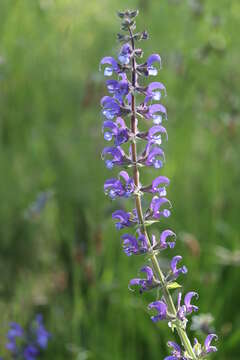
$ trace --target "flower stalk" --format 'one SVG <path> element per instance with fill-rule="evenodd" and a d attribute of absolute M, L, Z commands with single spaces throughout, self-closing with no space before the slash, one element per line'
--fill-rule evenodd
<path fill-rule="evenodd" d="M 184 305 L 181 304 L 182 292 L 178 293 L 177 305 L 175 305 L 170 292 L 181 286 L 174 280 L 188 271 L 185 266 L 179 267 L 178 263 L 183 259 L 180 255 L 173 257 L 170 266 L 170 270 L 167 275 L 161 270 L 158 258 L 161 251 L 175 246 L 175 241 L 168 241 L 170 236 L 175 238 L 174 232 L 170 230 L 164 230 L 157 242 L 155 234 L 149 234 L 147 226 L 170 216 L 170 210 L 164 207 L 171 204 L 166 197 L 166 187 L 169 183 L 169 179 L 163 176 L 159 176 L 148 186 L 142 186 L 140 179 L 140 168 L 146 167 L 163 168 L 164 152 L 159 146 L 162 141 L 162 133 L 167 134 L 165 128 L 161 125 L 163 118 L 168 119 L 164 105 L 153 103 L 160 100 L 165 89 L 164 85 L 159 82 L 152 82 L 146 87 L 142 86 L 137 79 L 143 76 L 157 76 L 158 70 L 154 63 L 162 63 L 159 54 L 152 54 L 145 63 L 138 64 L 137 59 L 143 56 L 142 50 L 135 47 L 135 41 L 146 40 L 148 36 L 147 32 L 134 33 L 136 26 L 135 21 L 138 11 L 127 11 L 118 14 L 122 21 L 122 29 L 126 34 L 118 34 L 118 39 L 123 43 L 117 61 L 111 57 L 104 57 L 100 64 L 105 66 L 104 75 L 109 76 L 116 75 L 118 80 L 107 80 L 106 84 L 109 92 L 112 96 L 104 96 L 101 102 L 103 108 L 102 112 L 105 119 L 103 124 L 104 138 L 108 141 L 114 140 L 114 146 L 104 148 L 102 156 L 108 169 L 118 166 L 132 169 L 132 179 L 126 171 L 120 171 L 118 179 L 112 178 L 106 181 L 104 186 L 105 192 L 113 200 L 119 197 L 128 197 L 133 196 L 135 200 L 135 208 L 129 214 L 122 210 L 116 210 L 112 216 L 116 221 L 116 228 L 119 230 L 133 226 L 137 226 L 138 238 L 130 234 L 124 234 L 122 237 L 124 250 L 127 256 L 134 255 L 148 254 L 151 266 L 144 266 L 140 271 L 146 274 L 146 279 L 139 278 L 131 279 L 129 286 L 138 286 L 141 293 L 159 288 L 162 294 L 162 298 L 151 303 L 148 308 L 158 313 L 150 318 L 153 322 L 167 320 L 170 327 L 177 332 L 181 342 L 181 346 L 171 341 L 167 343 L 172 350 L 171 356 L 166 357 L 165 360 L 190 360 L 204 359 L 209 353 L 218 350 L 210 344 L 212 340 L 217 338 L 215 334 L 208 335 L 203 346 L 195 339 L 193 347 L 186 332 L 187 316 L 199 308 L 195 305 L 191 304 L 191 300 L 199 295 L 193 291 L 186 294 L 184 300 Z M 139 120 L 153 120 L 154 126 L 144 133 L 137 128 Z M 154 194 L 149 207 L 144 212 L 141 197 L 146 193 Z M 137 142 L 147 142 L 143 151 L 138 153 Z M 130 142 L 129 156 L 122 148 L 126 142 Z M 144 101 L 138 105 L 136 94 L 145 95 Z M 128 128 L 122 117 L 130 116 L 130 125 Z"/>

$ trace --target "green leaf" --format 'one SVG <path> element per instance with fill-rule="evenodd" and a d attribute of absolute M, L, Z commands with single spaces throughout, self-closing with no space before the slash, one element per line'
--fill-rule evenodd
<path fill-rule="evenodd" d="M 181 285 L 176 282 L 173 282 L 167 285 L 167 287 L 168 289 L 173 290 L 171 289 L 176 289 L 182 287 Z"/>

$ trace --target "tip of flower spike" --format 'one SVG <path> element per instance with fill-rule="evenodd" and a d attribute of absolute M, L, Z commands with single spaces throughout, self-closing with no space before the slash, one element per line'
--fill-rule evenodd
<path fill-rule="evenodd" d="M 122 19 L 126 18 L 130 18 L 131 19 L 136 17 L 139 13 L 139 11 L 137 10 L 127 10 L 123 11 L 119 11 L 117 12 L 117 16 Z"/>

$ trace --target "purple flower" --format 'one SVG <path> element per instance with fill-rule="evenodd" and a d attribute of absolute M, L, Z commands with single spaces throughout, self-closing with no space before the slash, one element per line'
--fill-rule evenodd
<path fill-rule="evenodd" d="M 153 180 L 153 181 L 151 185 L 150 186 L 142 187 L 140 191 L 154 194 L 158 193 L 159 196 L 166 196 L 167 194 L 166 190 L 166 186 L 168 186 L 170 182 L 168 178 L 164 176 L 160 176 Z"/>
<path fill-rule="evenodd" d="M 104 185 L 104 190 L 105 194 L 110 196 L 111 199 L 115 199 L 117 197 L 129 197 L 134 191 L 134 183 L 133 179 L 129 177 L 128 173 L 125 171 L 121 171 L 119 174 L 119 179 L 113 178 L 106 180 L 105 184 Z M 122 182 L 119 180 L 122 179 Z"/>
<path fill-rule="evenodd" d="M 8 332 L 7 337 L 10 339 L 17 337 L 22 337 L 24 334 L 24 332 L 21 326 L 18 324 L 14 322 L 11 322 L 10 325 L 10 330 Z"/>
<path fill-rule="evenodd" d="M 150 55 L 147 61 L 147 65 L 148 75 L 156 76 L 158 73 L 158 71 L 156 67 L 152 65 L 154 64 L 152 63 L 158 62 L 160 65 L 161 67 L 161 57 L 157 54 L 153 54 L 151 55 Z"/>
<path fill-rule="evenodd" d="M 129 85 L 127 80 L 123 80 L 119 81 L 115 80 L 107 80 L 106 83 L 109 93 L 113 94 L 116 99 L 121 103 L 123 103 L 123 98 L 128 94 L 129 90 Z"/>
<path fill-rule="evenodd" d="M 124 195 L 124 189 L 120 180 L 113 178 L 106 180 L 105 184 L 104 185 L 104 191 L 107 196 L 108 194 L 111 199 L 115 199 L 116 197 L 120 197 Z"/>
<path fill-rule="evenodd" d="M 148 132 L 148 140 L 150 143 L 160 145 L 162 142 L 162 135 L 163 133 L 167 136 L 165 137 L 168 138 L 166 129 L 162 126 L 158 125 L 150 128 Z"/>
<path fill-rule="evenodd" d="M 146 279 L 139 278 L 135 278 L 131 280 L 130 280 L 129 284 L 130 288 L 132 286 L 139 286 L 139 292 L 141 293 L 145 291 L 151 290 L 153 288 L 158 285 L 155 281 L 154 278 L 153 272 L 151 268 L 152 267 L 146 266 L 140 269 L 141 272 L 145 272 L 147 277 Z"/>
<path fill-rule="evenodd" d="M 104 96 L 101 101 L 101 104 L 103 108 L 102 113 L 106 118 L 108 120 L 113 120 L 116 116 L 120 116 L 121 114 L 121 108 L 117 101 L 113 98 L 108 96 Z"/>
<path fill-rule="evenodd" d="M 147 97 L 153 100 L 158 101 L 160 100 L 162 95 L 161 91 L 163 91 L 166 96 L 166 90 L 165 86 L 161 83 L 159 82 L 153 82 L 149 84 L 147 88 Z"/>
<path fill-rule="evenodd" d="M 156 322 L 160 320 L 164 320 L 167 319 L 167 306 L 165 302 L 163 301 L 156 301 L 154 302 L 153 302 L 148 305 L 148 309 L 155 309 L 157 311 L 157 315 L 151 317 L 151 320 L 154 322 Z"/>
<path fill-rule="evenodd" d="M 122 229 L 122 228 L 131 226 L 130 215 L 130 213 L 126 213 L 125 211 L 121 210 L 117 210 L 113 212 L 112 217 L 113 219 L 117 220 L 116 224 L 115 225 L 117 229 L 118 230 Z"/>
<path fill-rule="evenodd" d="M 187 269 L 186 266 L 181 266 L 183 267 L 177 268 L 177 266 L 178 262 L 182 260 L 182 256 L 181 256 L 177 255 L 179 256 L 174 256 L 172 260 L 171 261 L 171 269 L 173 278 L 177 279 L 176 278 L 182 273 L 182 274 L 186 274 L 187 273 Z"/>
<path fill-rule="evenodd" d="M 152 212 L 152 216 L 154 219 L 158 219 L 161 217 L 169 217 L 171 213 L 170 212 L 168 209 L 161 210 L 162 205 L 167 204 L 171 206 L 171 205 L 170 201 L 166 198 L 159 198 L 158 196 L 154 196 L 152 200 L 150 205 L 150 209 Z"/>
<path fill-rule="evenodd" d="M 46 349 L 48 344 L 49 339 L 51 336 L 51 335 L 45 328 L 43 322 L 43 318 L 41 314 L 38 314 L 36 317 L 36 331 L 35 329 L 36 335 L 36 342 L 38 346 L 42 349 Z"/>
<path fill-rule="evenodd" d="M 119 174 L 119 176 L 123 183 L 124 189 L 124 196 L 127 197 L 128 197 L 134 192 L 135 186 L 133 178 L 129 177 L 128 173 L 125 171 L 121 171 Z"/>
<path fill-rule="evenodd" d="M 24 332 L 21 326 L 15 322 L 11 322 L 10 324 L 10 328 L 7 334 L 8 343 L 7 341 L 6 346 L 6 347 L 10 352 L 15 353 L 16 353 L 18 349 L 16 341 L 16 338 L 21 338 L 24 336 Z"/>
<path fill-rule="evenodd" d="M 105 57 L 101 60 L 100 65 L 100 69 L 101 67 L 101 65 L 105 65 L 106 64 L 111 65 L 106 67 L 105 67 L 104 71 L 104 75 L 106 76 L 110 76 L 114 73 L 112 72 L 118 73 L 120 72 L 120 68 L 118 64 L 114 58 L 112 57 Z"/>
<path fill-rule="evenodd" d="M 180 346 L 174 342 L 172 341 L 168 341 L 168 343 L 167 343 L 170 348 L 172 348 L 171 352 L 171 356 L 166 357 L 164 360 L 188 360 L 182 355 L 182 351 Z"/>
<path fill-rule="evenodd" d="M 175 244 L 175 241 L 176 235 L 173 231 L 169 230 L 165 230 L 161 233 L 160 238 L 160 239 L 157 243 L 155 235 L 152 235 L 152 248 L 155 250 L 165 250 L 168 246 L 170 249 L 174 248 Z M 174 241 L 167 241 L 168 236 L 169 237 L 174 237 Z"/>
<path fill-rule="evenodd" d="M 39 353 L 39 351 L 36 346 L 30 344 L 29 346 L 28 344 L 24 350 L 24 354 L 23 352 L 24 358 L 26 360 L 35 360 L 37 357 Z"/>
<path fill-rule="evenodd" d="M 132 55 L 132 50 L 131 46 L 127 43 L 123 45 L 120 51 L 118 58 L 121 64 L 126 65 L 128 65 L 130 63 L 131 53 Z"/>
<path fill-rule="evenodd" d="M 148 166 L 152 166 L 157 169 L 162 168 L 163 166 L 164 157 L 164 153 L 163 150 L 158 147 L 153 147 L 149 152 L 146 160 L 145 163 Z"/>
<path fill-rule="evenodd" d="M 104 133 L 104 139 L 108 141 L 111 141 L 113 137 L 115 140 L 115 145 L 118 146 L 128 141 L 129 137 L 129 130 L 126 126 L 124 121 L 122 118 L 118 117 L 115 122 L 111 121 L 108 120 L 103 122 L 103 126 L 102 129 Z"/>
<path fill-rule="evenodd" d="M 216 347 L 211 345 L 211 343 L 213 339 L 218 340 L 218 336 L 215 334 L 209 334 L 206 338 L 204 343 L 204 347 L 205 351 L 203 351 L 207 354 L 212 352 L 216 352 L 217 350 L 217 348 Z"/>
<path fill-rule="evenodd" d="M 123 243 L 123 247 L 124 251 L 127 256 L 136 255 L 142 254 L 147 252 L 148 250 L 148 246 L 146 238 L 140 231 L 139 229 L 138 232 L 138 238 L 129 234 L 126 234 L 122 235 Z"/>
<path fill-rule="evenodd" d="M 180 291 L 178 295 L 178 300 L 177 317 L 182 321 L 186 321 L 185 317 L 187 314 L 191 314 L 194 310 L 194 312 L 198 311 L 198 307 L 194 305 L 191 304 L 191 301 L 193 297 L 196 297 L 198 300 L 198 295 L 197 293 L 192 291 L 193 292 L 188 292 L 185 296 L 184 301 L 184 305 L 181 305 L 181 300 L 182 294 Z"/>
<path fill-rule="evenodd" d="M 126 158 L 124 151 L 119 147 L 106 147 L 103 149 L 102 156 L 102 157 L 105 161 L 106 167 L 109 169 L 113 168 L 116 165 L 123 165 L 125 162 L 126 164 L 130 161 Z M 106 160 L 106 156 L 109 157 L 110 155 L 110 160 L 108 157 Z"/>
<path fill-rule="evenodd" d="M 166 120 L 167 118 L 167 113 L 166 109 L 163 105 L 159 104 L 153 104 L 148 107 L 148 111 L 145 116 L 146 116 L 147 119 L 152 119 L 154 124 L 158 125 L 161 124 L 163 117 L 163 115 Z"/>

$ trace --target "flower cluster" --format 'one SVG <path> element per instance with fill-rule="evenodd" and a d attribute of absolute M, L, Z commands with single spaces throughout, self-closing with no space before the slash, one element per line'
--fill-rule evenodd
<path fill-rule="evenodd" d="M 11 358 L 15 359 L 20 358 L 26 360 L 36 360 L 41 353 L 41 351 L 46 349 L 48 345 L 49 338 L 51 337 L 50 333 L 46 330 L 44 325 L 42 315 L 38 314 L 35 319 L 31 324 L 26 332 L 19 324 L 14 322 L 10 323 L 10 328 L 7 334 L 7 338 L 6 349 L 11 353 Z"/>
<path fill-rule="evenodd" d="M 166 95 L 165 86 L 160 82 L 155 81 L 146 86 L 141 78 L 156 76 L 161 68 L 161 57 L 157 54 L 151 54 L 146 61 L 142 61 L 143 53 L 142 49 L 136 47 L 136 41 L 146 40 L 148 36 L 147 32 L 135 32 L 136 26 L 135 21 L 138 11 L 127 11 L 118 14 L 122 20 L 121 29 L 125 32 L 117 35 L 121 45 L 117 59 L 108 56 L 103 58 L 100 63 L 100 69 L 104 68 L 104 76 L 113 78 L 105 81 L 109 95 L 103 97 L 101 101 L 102 113 L 104 119 L 102 129 L 105 140 L 111 144 L 102 150 L 102 156 L 107 168 L 125 167 L 117 176 L 106 180 L 103 191 L 112 199 L 133 197 L 135 204 L 133 211 L 116 210 L 112 214 L 117 230 L 133 227 L 138 230 L 134 233 L 127 233 L 121 236 L 124 251 L 127 256 L 146 254 L 150 264 L 141 268 L 142 277 L 131 279 L 129 285 L 130 289 L 138 288 L 141 294 L 147 291 L 151 291 L 157 288 L 161 294 L 161 298 L 149 304 L 148 309 L 153 312 L 151 319 L 155 322 L 166 320 L 171 328 L 179 334 L 181 341 L 181 346 L 173 342 L 168 343 L 173 352 L 164 360 L 189 359 L 201 359 L 211 352 L 216 351 L 216 347 L 211 345 L 211 341 L 216 337 L 215 333 L 208 335 L 202 347 L 196 339 L 193 346 L 186 333 L 187 317 L 199 308 L 192 302 L 198 299 L 198 294 L 193 291 L 187 292 L 182 302 L 182 292 L 178 294 L 177 304 L 174 304 L 170 291 L 181 286 L 175 281 L 180 275 L 188 273 L 186 266 L 180 264 L 183 258 L 179 255 L 174 256 L 170 262 L 168 272 L 162 272 L 158 259 L 160 253 L 167 248 L 171 249 L 175 246 L 176 236 L 172 230 L 168 229 L 161 232 L 160 236 L 153 233 L 149 234 L 149 226 L 171 215 L 171 204 L 167 197 L 167 187 L 170 181 L 166 176 L 158 176 L 147 186 L 140 183 L 140 169 L 151 167 L 158 170 L 163 167 L 165 160 L 165 155 L 161 146 L 163 138 L 168 139 L 164 123 L 167 119 L 167 112 L 165 107 L 158 102 Z M 144 210 L 142 206 L 142 198 L 144 194 L 152 197 Z M 147 131 L 142 131 L 138 126 L 142 121 L 151 125 Z M 130 168 L 131 174 L 125 171 Z"/>

